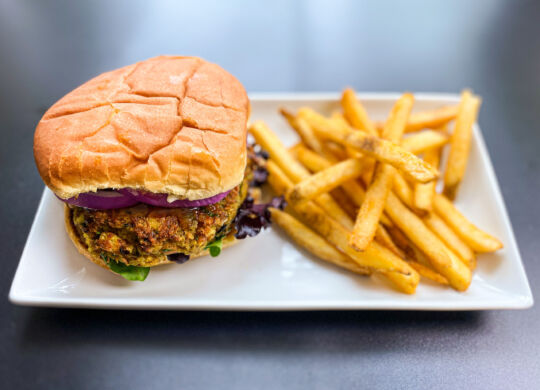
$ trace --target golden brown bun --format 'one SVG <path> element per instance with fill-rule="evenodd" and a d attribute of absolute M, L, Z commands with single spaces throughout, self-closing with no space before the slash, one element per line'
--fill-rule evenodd
<path fill-rule="evenodd" d="M 70 238 L 79 252 L 94 263 L 114 273 L 106 264 L 99 255 L 90 253 L 87 247 L 80 239 L 71 218 L 71 208 L 65 204 L 64 209 L 64 216 L 67 233 Z M 222 248 L 224 248 L 234 245 L 238 240 L 234 237 L 234 233 L 231 232 L 228 236 L 224 238 Z M 155 263 L 149 266 L 152 267 L 167 264 L 173 264 L 174 262 L 169 261 L 165 255 L 157 257 Z M 198 257 L 204 256 L 209 254 L 208 250 L 205 250 L 197 254 L 190 255 L 191 260 Z"/>
<path fill-rule="evenodd" d="M 61 198 L 69 198 L 81 193 L 108 188 L 136 188 L 159 193 L 167 193 L 192 200 L 206 198 L 231 189 L 242 181 L 246 162 L 246 125 L 249 113 L 249 103 L 246 92 L 238 80 L 219 66 L 195 57 L 160 56 L 99 75 L 63 97 L 48 110 L 38 124 L 34 138 L 34 155 L 39 172 L 45 183 Z"/>

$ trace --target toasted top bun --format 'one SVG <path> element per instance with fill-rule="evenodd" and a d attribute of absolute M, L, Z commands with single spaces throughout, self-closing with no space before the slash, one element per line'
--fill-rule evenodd
<path fill-rule="evenodd" d="M 48 110 L 38 124 L 34 138 L 34 155 L 39 172 L 45 183 L 61 198 L 69 198 L 81 193 L 110 188 L 132 188 L 173 195 L 190 200 L 207 198 L 231 189 L 242 181 L 246 162 L 246 125 L 249 113 L 249 103 L 246 92 L 238 80 L 219 66 L 195 57 L 160 56 L 99 75 L 66 95 Z"/>

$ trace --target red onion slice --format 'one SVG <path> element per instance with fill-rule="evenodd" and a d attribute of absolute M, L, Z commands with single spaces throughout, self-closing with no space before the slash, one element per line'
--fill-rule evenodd
<path fill-rule="evenodd" d="M 167 200 L 168 194 L 154 193 L 126 188 L 118 190 L 119 192 L 127 196 L 131 196 L 139 202 L 140 202 L 155 206 L 169 208 L 179 208 L 200 207 L 205 206 L 219 202 L 227 196 L 230 191 L 227 191 L 205 199 L 193 200 L 182 199 L 169 202 Z"/>
<path fill-rule="evenodd" d="M 100 210 L 123 208 L 130 207 L 138 203 L 138 200 L 131 196 L 125 195 L 113 190 L 99 190 L 96 192 L 82 193 L 75 197 L 67 199 L 58 198 L 64 202 L 72 205 L 92 209 L 102 209 Z"/>

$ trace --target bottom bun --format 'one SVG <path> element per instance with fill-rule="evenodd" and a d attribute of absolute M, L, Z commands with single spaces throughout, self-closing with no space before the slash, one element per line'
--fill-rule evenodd
<path fill-rule="evenodd" d="M 64 215 L 66 230 L 68 235 L 79 252 L 94 263 L 117 275 L 118 275 L 111 270 L 99 255 L 90 253 L 87 247 L 80 239 L 73 223 L 71 214 L 72 212 L 71 208 L 66 205 L 64 207 Z M 224 238 L 222 247 L 223 249 L 233 245 L 238 241 L 234 236 L 233 231 L 229 235 Z M 158 258 L 158 262 L 149 267 L 153 267 L 166 264 L 177 264 L 173 261 L 169 261 L 165 255 L 163 255 Z M 195 258 L 204 256 L 209 254 L 209 250 L 204 250 L 198 253 L 190 255 L 190 260 Z"/>

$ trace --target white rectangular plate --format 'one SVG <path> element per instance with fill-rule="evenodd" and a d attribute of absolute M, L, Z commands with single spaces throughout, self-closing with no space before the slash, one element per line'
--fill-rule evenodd
<path fill-rule="evenodd" d="M 426 282 L 420 284 L 415 295 L 409 296 L 394 291 L 373 278 L 357 276 L 322 262 L 300 249 L 277 229 L 265 231 L 255 238 L 249 238 L 226 250 L 217 258 L 205 257 L 179 265 L 168 265 L 152 269 L 145 283 L 129 282 L 93 264 L 80 255 L 70 241 L 64 230 L 62 204 L 47 188 L 43 195 L 10 291 L 10 300 L 15 304 L 39 306 L 136 309 L 269 310 L 339 310 L 362 309 L 439 310 L 517 309 L 531 307 L 533 300 L 520 256 L 494 172 L 479 128 L 475 127 L 474 141 L 465 179 L 461 186 L 457 206 L 476 224 L 500 238 L 505 245 L 504 249 L 494 254 L 478 255 L 478 267 L 469 291 L 461 293 Z M 296 137 L 276 111 L 281 106 L 294 110 L 305 104 L 327 114 L 337 108 L 338 94 L 271 94 L 252 96 L 252 119 L 263 119 L 289 145 L 296 141 Z M 360 94 L 361 99 L 374 119 L 384 119 L 398 94 Z M 415 110 L 423 110 L 458 102 L 459 96 L 452 95 L 416 94 Z"/>

